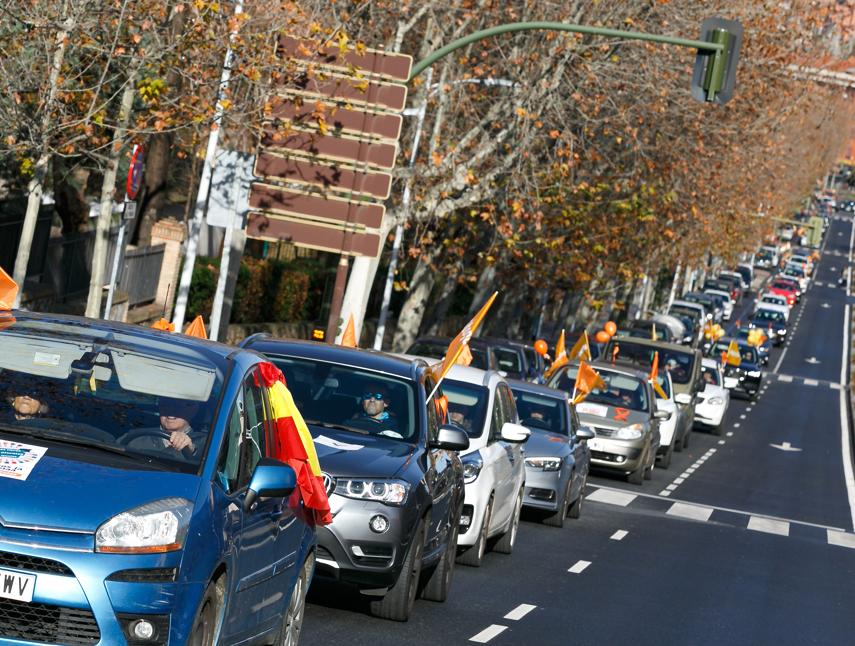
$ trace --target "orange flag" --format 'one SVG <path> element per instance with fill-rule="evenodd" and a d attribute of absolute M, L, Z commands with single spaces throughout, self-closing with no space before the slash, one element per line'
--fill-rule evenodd
<path fill-rule="evenodd" d="M 464 348 L 468 348 L 468 343 L 482 322 L 487 312 L 499 293 L 495 292 L 476 314 L 451 341 L 443 359 L 443 361 L 431 367 L 437 382 L 437 388 L 439 383 L 453 366 L 457 363 L 459 357 L 463 352 Z"/>
<path fill-rule="evenodd" d="M 658 370 L 659 358 L 658 351 L 654 353 L 654 357 L 650 374 L 650 380 L 656 393 L 662 399 L 668 399 L 664 391 L 658 382 Z"/>
<path fill-rule="evenodd" d="M 579 403 L 591 392 L 595 389 L 605 387 L 605 383 L 597 371 L 582 360 L 579 367 L 576 380 L 574 387 L 574 396 L 573 403 Z"/>
<path fill-rule="evenodd" d="M 467 344 L 461 352 L 458 357 L 456 363 L 460 365 L 469 366 L 473 359 L 470 348 Z"/>
<path fill-rule="evenodd" d="M 160 319 L 150 326 L 154 329 L 170 332 L 174 332 L 175 328 L 174 324 L 170 322 L 164 318 L 160 318 Z"/>
<path fill-rule="evenodd" d="M 355 333 L 355 325 L 352 312 L 351 313 L 340 341 L 341 346 L 356 348 L 358 346 Z"/>
<path fill-rule="evenodd" d="M 183 333 L 189 336 L 192 336 L 203 339 L 208 339 L 204 323 L 201 315 L 198 315 L 187 327 Z"/>
<path fill-rule="evenodd" d="M 0 267 L 0 310 L 12 310 L 18 293 L 18 286 L 12 278 Z"/>
<path fill-rule="evenodd" d="M 565 332 L 563 328 L 555 347 L 555 358 L 544 374 L 544 378 L 547 379 L 557 370 L 562 366 L 567 364 L 569 360 L 565 343 Z M 571 350 L 571 355 L 576 359 L 581 351 L 581 344 L 587 339 L 583 334 Z"/>

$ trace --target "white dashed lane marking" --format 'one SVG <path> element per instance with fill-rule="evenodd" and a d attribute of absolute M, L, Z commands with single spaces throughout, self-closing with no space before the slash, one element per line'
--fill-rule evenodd
<path fill-rule="evenodd" d="M 625 507 L 638 497 L 634 494 L 626 493 L 622 491 L 598 489 L 586 497 L 587 501 L 601 502 Z"/>
<path fill-rule="evenodd" d="M 611 541 L 612 540 L 619 541 L 623 539 L 628 533 L 626 530 L 617 530 L 614 534 L 610 536 Z"/>
<path fill-rule="evenodd" d="M 734 428 L 738 428 L 740 427 L 740 423 L 736 422 L 738 423 L 734 423 L 733 426 Z"/>
<path fill-rule="evenodd" d="M 793 381 L 793 377 L 789 375 L 785 375 L 781 374 L 783 375 L 778 375 L 778 381 L 788 383 Z"/>
<path fill-rule="evenodd" d="M 665 512 L 669 515 L 700 521 L 707 521 L 713 512 L 712 508 L 691 504 L 676 502 Z"/>
<path fill-rule="evenodd" d="M 731 437 L 733 436 L 733 432 L 731 431 L 727 432 L 726 435 L 727 437 Z"/>
<path fill-rule="evenodd" d="M 504 619 L 515 621 L 517 621 L 521 619 L 538 606 L 527 604 L 520 604 L 519 606 L 505 615 Z"/>
<path fill-rule="evenodd" d="M 495 637 L 506 630 L 507 630 L 507 626 L 493 624 L 484 630 L 472 637 L 471 637 L 469 641 L 479 643 L 487 643 Z"/>
<path fill-rule="evenodd" d="M 827 544 L 840 546 L 855 549 L 855 534 L 852 534 L 836 530 L 828 529 L 827 532 Z"/>
<path fill-rule="evenodd" d="M 746 529 L 784 536 L 789 536 L 790 522 L 755 516 L 751 516 Z"/>
<path fill-rule="evenodd" d="M 578 562 L 574 564 L 571 568 L 568 569 L 568 572 L 578 574 L 584 571 L 587 567 L 591 565 L 591 562 L 583 560 L 579 560 Z"/>

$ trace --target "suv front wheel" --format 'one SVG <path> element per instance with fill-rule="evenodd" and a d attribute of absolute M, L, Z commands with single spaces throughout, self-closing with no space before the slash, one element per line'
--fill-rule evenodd
<path fill-rule="evenodd" d="M 374 616 L 395 621 L 407 621 L 411 612 L 416 597 L 421 569 L 425 535 L 425 523 L 421 520 L 414 534 L 397 580 L 382 599 L 371 602 L 370 607 L 371 612 Z"/>

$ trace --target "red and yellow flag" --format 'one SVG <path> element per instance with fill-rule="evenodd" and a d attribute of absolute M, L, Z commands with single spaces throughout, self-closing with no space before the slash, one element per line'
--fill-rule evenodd
<path fill-rule="evenodd" d="M 187 327 L 184 332 L 185 335 L 191 336 L 203 339 L 208 339 L 204 323 L 201 315 L 198 315 Z"/>
<path fill-rule="evenodd" d="M 340 343 L 341 346 L 354 348 L 358 347 L 355 332 L 355 326 L 353 314 L 351 313 L 341 338 Z"/>
<path fill-rule="evenodd" d="M 0 267 L 0 310 L 12 310 L 19 290 L 17 283 Z"/>
<path fill-rule="evenodd" d="M 669 399 L 658 382 L 658 375 L 659 355 L 657 350 L 654 354 L 650 376 L 650 380 L 657 395 L 662 399 Z"/>
<path fill-rule="evenodd" d="M 274 434 L 272 445 L 272 457 L 290 465 L 295 471 L 297 478 L 297 494 L 311 515 L 310 521 L 318 525 L 325 525 L 332 522 L 329 503 L 319 463 L 311 434 L 288 389 L 282 372 L 272 363 L 266 362 L 260 365 L 262 377 L 267 388 L 273 418 Z"/>
<path fill-rule="evenodd" d="M 439 383 L 453 366 L 458 363 L 458 359 L 481 324 L 487 312 L 499 293 L 495 292 L 476 314 L 451 341 L 443 359 L 440 363 L 432 367 L 436 381 Z"/>
<path fill-rule="evenodd" d="M 585 361 L 581 361 L 579 367 L 574 388 L 574 398 L 572 403 L 577 404 L 584 400 L 592 391 L 598 388 L 605 388 L 605 383 L 597 371 L 589 366 Z"/>

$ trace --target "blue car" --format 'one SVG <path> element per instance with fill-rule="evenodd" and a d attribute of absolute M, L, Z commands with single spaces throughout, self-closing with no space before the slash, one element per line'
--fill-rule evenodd
<path fill-rule="evenodd" d="M 306 592 L 314 570 L 315 529 L 302 505 L 293 468 L 272 457 L 275 441 L 269 404 L 259 369 L 261 355 L 198 339 L 127 325 L 71 317 L 15 312 L 16 322 L 0 331 L 0 644 L 133 645 L 266 643 L 296 644 L 302 627 Z"/>

